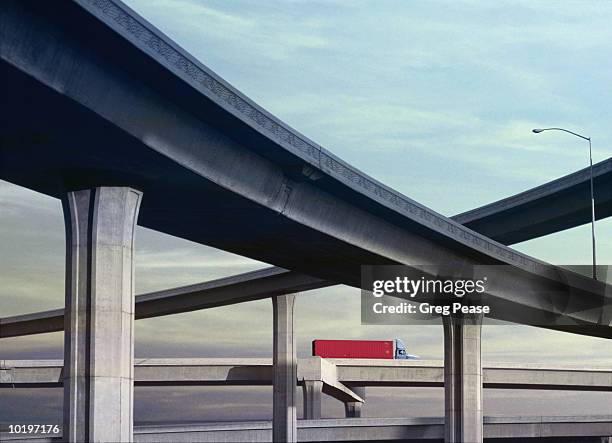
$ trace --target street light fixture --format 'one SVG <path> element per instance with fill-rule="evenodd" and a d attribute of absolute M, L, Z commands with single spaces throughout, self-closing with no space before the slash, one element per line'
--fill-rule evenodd
<path fill-rule="evenodd" d="M 592 157 L 591 138 L 576 133 L 562 128 L 544 128 L 542 129 L 533 129 L 532 132 L 537 134 L 544 131 L 555 130 L 566 132 L 573 135 L 588 141 L 589 145 L 590 173 L 590 185 L 591 207 L 591 219 L 592 241 L 592 254 L 593 268 L 592 272 L 593 276 L 593 279 L 597 280 L 596 271 L 596 253 L 595 230 L 595 204 L 593 186 L 593 166 Z"/>

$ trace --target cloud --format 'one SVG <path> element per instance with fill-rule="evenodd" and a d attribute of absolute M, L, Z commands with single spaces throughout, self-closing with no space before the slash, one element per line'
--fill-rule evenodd
<path fill-rule="evenodd" d="M 222 50 L 230 45 L 240 45 L 243 51 L 271 61 L 287 60 L 303 50 L 326 48 L 327 42 L 325 38 L 315 33 L 302 31 L 303 27 L 308 30 L 321 25 L 318 21 L 305 16 L 297 16 L 274 8 L 258 7 L 232 8 L 212 6 L 203 2 L 184 0 L 160 0 L 146 3 L 132 2 L 134 7 L 145 7 L 151 17 L 159 18 L 156 23 L 164 30 L 172 35 L 176 33 L 185 38 L 185 44 L 189 50 L 197 55 Z M 215 41 L 215 47 L 203 47 L 195 42 L 207 37 Z"/>
<path fill-rule="evenodd" d="M 0 222 L 4 219 L 21 215 L 27 212 L 27 214 L 37 213 L 40 215 L 53 215 L 61 210 L 61 204 L 58 199 L 54 199 L 40 193 L 0 180 L 0 207 L 3 209 L 0 212 Z"/>

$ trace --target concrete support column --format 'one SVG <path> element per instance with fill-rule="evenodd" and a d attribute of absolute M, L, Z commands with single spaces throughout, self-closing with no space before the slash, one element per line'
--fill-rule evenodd
<path fill-rule="evenodd" d="M 323 381 L 317 380 L 303 380 L 303 410 L 304 419 L 321 419 L 322 390 L 323 386 Z"/>
<path fill-rule="evenodd" d="M 482 315 L 465 315 L 463 316 L 443 316 L 444 338 L 444 373 L 445 395 L 445 443 L 452 443 L 467 442 L 474 443 L 483 442 L 482 374 L 481 355 L 481 337 Z"/>
<path fill-rule="evenodd" d="M 297 360 L 294 329 L 294 314 L 295 294 L 272 297 L 273 307 L 273 431 L 273 442 L 297 442 L 297 435 L 296 388 L 297 374 Z"/>
<path fill-rule="evenodd" d="M 363 404 L 362 402 L 345 402 L 345 418 L 357 418 L 361 417 L 361 415 Z M 353 392 L 365 400 L 366 398 L 366 387 L 349 387 Z"/>
<path fill-rule="evenodd" d="M 134 293 L 133 250 L 135 229 L 142 193 L 129 188 L 119 187 L 101 187 L 93 189 L 66 193 L 62 201 L 66 228 L 66 277 L 63 387 L 64 391 L 63 432 L 64 440 L 71 442 L 133 442 L 133 349 Z"/>

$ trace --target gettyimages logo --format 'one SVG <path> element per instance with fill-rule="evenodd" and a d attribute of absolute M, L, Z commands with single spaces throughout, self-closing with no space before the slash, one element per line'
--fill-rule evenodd
<path fill-rule="evenodd" d="M 385 295 L 399 295 L 408 296 L 414 298 L 419 294 L 437 294 L 454 295 L 460 298 L 470 294 L 484 294 L 486 289 L 487 276 L 477 280 L 453 279 L 427 279 L 424 277 L 414 280 L 406 276 L 402 277 L 399 276 L 392 280 L 375 280 L 372 285 L 372 295 L 375 297 L 381 297 Z"/>
<path fill-rule="evenodd" d="M 431 322 L 439 322 L 439 316 L 466 314 L 488 314 L 492 311 L 485 301 L 488 290 L 488 277 L 483 274 L 475 274 L 474 268 L 462 273 L 451 270 L 424 266 L 417 268 L 402 266 L 363 266 L 362 271 L 362 323 L 367 324 L 397 324 Z"/>
<path fill-rule="evenodd" d="M 593 280 L 591 267 L 542 265 L 536 268 L 525 269 L 511 265 L 471 265 L 462 262 L 455 264 L 401 266 L 397 265 L 375 266 L 361 266 L 361 319 L 363 324 L 385 324 L 390 325 L 413 324 L 439 324 L 440 317 L 458 315 L 484 315 L 484 321 L 490 324 L 510 324 L 517 323 L 536 326 L 552 326 L 563 329 L 606 326 L 612 324 L 612 287 L 609 276 L 605 282 L 606 272 L 598 272 L 602 280 Z"/>

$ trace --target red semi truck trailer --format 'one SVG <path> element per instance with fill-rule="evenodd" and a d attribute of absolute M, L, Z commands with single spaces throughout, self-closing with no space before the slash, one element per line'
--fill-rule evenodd
<path fill-rule="evenodd" d="M 407 354 L 405 345 L 399 338 L 392 340 L 313 340 L 312 345 L 312 350 L 313 356 L 319 356 L 323 358 L 344 358 L 367 359 L 414 359 L 419 357 L 413 355 Z"/>

